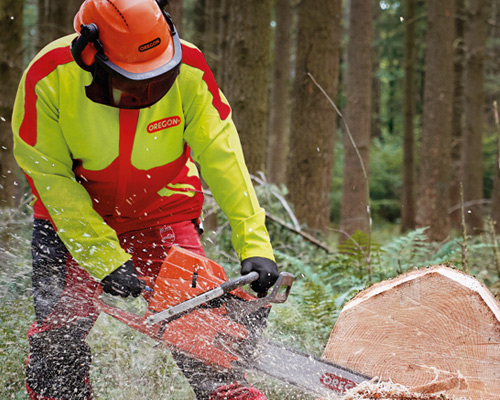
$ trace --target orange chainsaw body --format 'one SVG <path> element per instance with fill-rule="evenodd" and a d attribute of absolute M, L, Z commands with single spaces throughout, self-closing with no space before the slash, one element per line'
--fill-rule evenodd
<path fill-rule="evenodd" d="M 179 247 L 174 246 L 170 250 L 162 265 L 154 286 L 153 297 L 148 307 L 148 313 L 159 312 L 171 307 L 219 286 L 228 279 L 222 266 L 207 258 Z M 253 300 L 255 297 L 241 289 L 235 289 L 232 293 L 241 298 L 247 300 Z"/>
<path fill-rule="evenodd" d="M 174 246 L 170 250 L 154 283 L 153 296 L 143 317 L 104 303 L 100 298 L 102 288 L 96 297 L 96 304 L 101 310 L 133 328 L 155 339 L 160 340 L 173 350 L 180 351 L 187 355 L 215 368 L 232 369 L 231 362 L 238 360 L 238 356 L 231 350 L 234 345 L 248 338 L 247 328 L 243 325 L 228 318 L 224 304 L 215 308 L 197 308 L 168 322 L 163 321 L 152 325 L 147 323 L 147 317 L 190 299 L 219 286 L 228 279 L 222 266 L 207 258 L 184 249 Z M 244 301 L 257 299 L 239 287 L 230 293 Z"/>

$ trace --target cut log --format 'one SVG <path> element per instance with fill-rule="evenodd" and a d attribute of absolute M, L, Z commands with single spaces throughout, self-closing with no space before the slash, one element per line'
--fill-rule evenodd
<path fill-rule="evenodd" d="M 469 398 L 475 400 L 500 400 L 500 305 L 488 289 L 473 277 L 448 266 L 439 265 L 409 272 L 396 278 L 376 284 L 361 292 L 346 304 L 340 314 L 324 351 L 323 358 L 373 377 L 397 383 L 411 389 L 434 388 L 434 392 L 441 391 L 449 398 Z M 461 373 L 467 384 L 462 379 L 456 379 Z"/>

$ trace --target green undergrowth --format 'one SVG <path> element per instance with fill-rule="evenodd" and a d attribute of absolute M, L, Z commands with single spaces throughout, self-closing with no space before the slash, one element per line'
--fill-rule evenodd
<path fill-rule="evenodd" d="M 315 236 L 318 240 L 334 251 L 329 252 L 288 228 L 295 225 L 293 214 L 284 201 L 285 189 L 265 184 L 257 184 L 257 192 L 266 210 L 286 225 L 268 219 L 268 229 L 274 246 L 276 259 L 281 270 L 293 273 L 295 280 L 287 303 L 272 306 L 266 335 L 291 347 L 317 356 L 321 355 L 338 316 L 346 302 L 357 293 L 370 285 L 416 268 L 443 263 L 462 268 L 461 239 L 451 239 L 444 243 L 431 243 L 427 241 L 425 228 L 415 230 L 402 235 L 388 234 L 387 229 L 377 232 L 376 227 L 370 238 L 360 232 L 353 235 L 353 241 L 340 249 L 336 245 L 335 231 L 329 237 Z M 101 400 L 131 399 L 157 399 L 194 400 L 194 394 L 166 348 L 108 316 L 101 315 L 87 339 L 93 350 L 92 380 L 95 398 Z M 31 303 L 30 246 L 31 219 L 24 212 L 3 209 L 0 215 L 0 399 L 26 399 L 24 384 L 24 368 L 28 346 L 25 333 L 32 322 L 34 314 Z M 498 282 L 491 237 L 485 234 L 468 239 L 468 266 L 470 272 L 494 291 Z M 207 255 L 224 266 L 229 276 L 238 276 L 239 266 L 231 246 L 230 230 L 223 215 L 216 211 L 218 222 L 216 226 L 208 227 L 204 239 Z M 248 379 L 266 392 L 269 399 L 291 399 L 304 400 L 309 398 L 294 389 L 252 373 Z M 140 314 L 145 306 L 141 299 L 127 304 Z"/>

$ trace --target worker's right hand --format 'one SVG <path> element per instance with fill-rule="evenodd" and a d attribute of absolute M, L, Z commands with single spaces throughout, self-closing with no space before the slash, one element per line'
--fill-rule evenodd
<path fill-rule="evenodd" d="M 112 295 L 117 296 L 128 297 L 130 294 L 134 297 L 139 296 L 145 286 L 145 282 L 139 279 L 132 260 L 128 260 L 127 262 L 112 272 L 101 280 L 101 284 L 103 287 L 103 291 Z"/>
<path fill-rule="evenodd" d="M 241 275 L 245 275 L 253 271 L 260 273 L 258 279 L 251 284 L 252 290 L 261 295 L 265 295 L 270 287 L 275 283 L 279 276 L 278 267 L 274 261 L 263 257 L 249 257 L 241 262 Z"/>

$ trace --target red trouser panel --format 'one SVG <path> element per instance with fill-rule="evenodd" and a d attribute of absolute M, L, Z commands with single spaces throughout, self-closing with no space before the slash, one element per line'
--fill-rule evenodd
<path fill-rule="evenodd" d="M 32 248 L 33 254 L 33 291 L 36 319 L 28 332 L 30 351 L 27 366 L 27 385 L 29 397 L 33 400 L 88 400 L 92 399 L 90 383 L 88 378 L 91 359 L 90 349 L 84 340 L 100 313 L 93 304 L 93 297 L 98 283 L 70 257 L 48 220 L 35 220 Z M 162 226 L 125 233 L 119 236 L 123 248 L 131 254 L 138 273 L 145 276 L 156 278 L 162 263 L 172 245 L 176 245 L 200 254 L 204 254 L 200 238 L 191 220 L 167 226 Z"/>
<path fill-rule="evenodd" d="M 35 392 L 26 384 L 26 387 L 29 398 L 33 400 L 59 400 L 57 399 L 51 398 L 44 396 L 40 395 Z"/>

